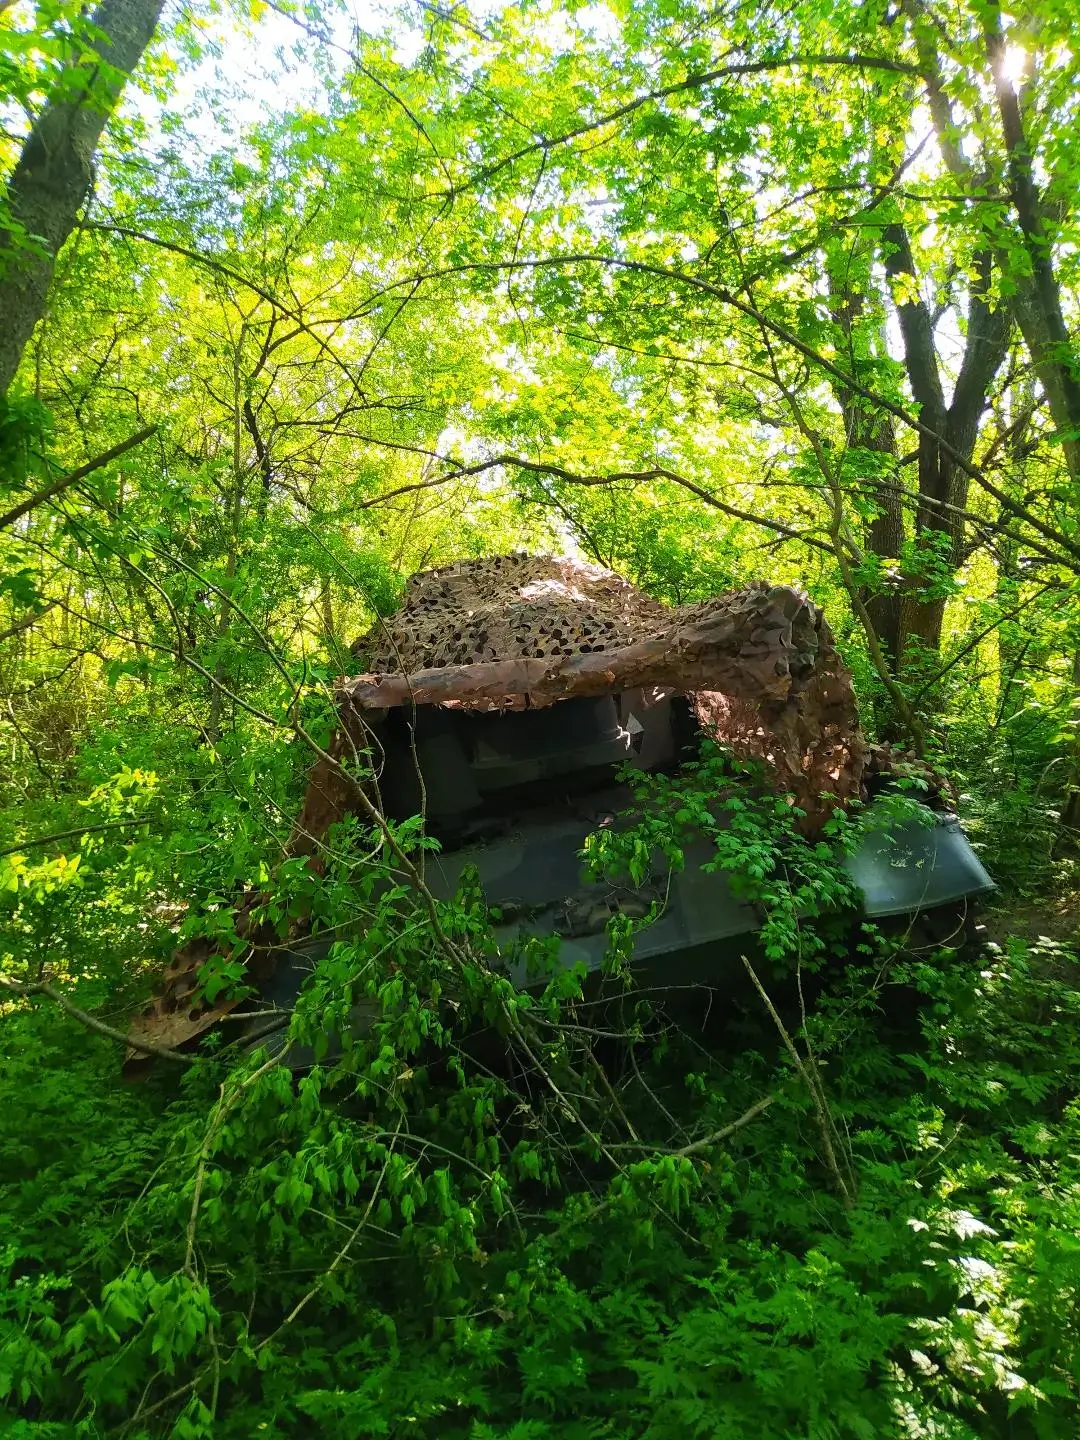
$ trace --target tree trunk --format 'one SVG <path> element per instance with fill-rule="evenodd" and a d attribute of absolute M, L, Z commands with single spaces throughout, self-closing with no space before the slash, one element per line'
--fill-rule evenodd
<path fill-rule="evenodd" d="M 1064 801 L 1060 816 L 1057 849 L 1065 842 L 1075 844 L 1080 832 L 1080 739 L 1071 744 L 1070 769 Z M 1073 654 L 1072 677 L 1073 699 L 1072 706 L 1074 722 L 1080 723 L 1080 649 Z"/>
<path fill-rule="evenodd" d="M 102 38 L 81 49 L 60 77 L 25 141 L 0 207 L 0 396 L 9 389 L 26 346 L 44 311 L 57 255 L 73 229 L 92 182 L 93 160 L 101 135 L 126 83 L 156 31 L 164 0 L 102 0 L 90 22 Z"/>
<path fill-rule="evenodd" d="M 882 559 L 898 559 L 904 539 L 903 511 L 894 471 L 897 449 L 893 417 L 868 407 L 865 401 L 847 386 L 836 385 L 836 395 L 842 411 L 848 447 L 888 457 L 891 462 L 884 485 L 874 486 L 877 513 L 868 525 L 866 540 L 871 553 Z M 896 588 L 865 592 L 862 598 L 892 676 L 898 675 L 901 650 L 901 596 Z M 855 352 L 856 322 L 866 322 L 867 298 L 849 285 L 837 264 L 829 263 L 830 307 L 834 322 L 842 330 L 848 349 L 849 373 L 858 374 L 859 358 Z M 883 321 L 880 328 L 881 351 L 887 353 Z"/>
<path fill-rule="evenodd" d="M 235 678 L 226 659 L 226 652 L 231 638 L 233 612 L 228 602 L 232 595 L 232 583 L 236 577 L 240 558 L 241 530 L 245 496 L 245 472 L 242 460 L 243 395 L 241 369 L 246 325 L 242 325 L 233 353 L 232 475 L 227 507 L 227 543 L 225 575 L 228 583 L 226 594 L 216 596 L 220 606 L 216 635 L 216 657 L 210 689 L 207 734 L 212 744 L 217 745 L 222 737 L 222 714 L 226 688 L 231 688 Z"/>
<path fill-rule="evenodd" d="M 1071 478 L 1080 480 L 1080 381 L 1077 377 L 1073 344 L 1064 319 L 1059 284 L 1054 268 L 1052 246 L 1033 172 L 1031 148 L 1025 131 L 1020 101 L 1006 71 L 1007 39 L 1001 28 L 1000 8 L 989 6 L 984 17 L 987 56 L 991 66 L 1004 139 L 1009 190 L 1031 272 L 1021 282 L 1014 304 L 1017 321 L 1044 390 Z"/>
<path fill-rule="evenodd" d="M 880 589 L 866 598 L 866 608 L 893 676 L 899 675 L 903 641 L 902 616 L 902 597 L 898 588 Z M 904 539 L 902 506 L 898 490 L 894 486 L 880 492 L 880 510 L 868 527 L 867 538 L 870 552 L 881 559 L 896 560 L 900 555 Z"/>
<path fill-rule="evenodd" d="M 1053 238 L 1048 232 L 1042 200 L 1034 178 L 1032 149 L 1025 128 L 1020 101 L 1006 71 L 1008 41 L 1002 30 L 1000 7 L 993 5 L 984 14 L 986 53 L 991 66 L 1005 147 L 1009 191 L 1031 272 L 1020 280 L 1012 308 L 1047 400 L 1069 476 L 1080 483 L 1080 387 L 1076 349 L 1064 318 L 1060 285 L 1054 266 Z M 1070 771 L 1057 841 L 1074 843 L 1080 827 L 1080 738 L 1070 744 Z M 1080 720 L 1080 649 L 1073 655 L 1074 720 Z"/>
<path fill-rule="evenodd" d="M 947 411 L 938 365 L 933 324 L 927 307 L 921 299 L 908 298 L 897 302 L 897 312 L 904 345 L 906 369 L 912 394 L 919 407 L 920 420 L 938 437 L 946 437 Z M 916 534 L 921 539 L 949 533 L 948 512 L 941 507 L 952 502 L 953 464 L 943 452 L 938 439 L 924 433 L 919 436 L 918 463 L 918 491 L 920 499 L 916 517 Z M 924 600 L 921 594 L 923 576 L 908 577 L 901 605 L 899 652 L 901 665 L 912 659 L 911 642 L 916 641 L 916 655 L 924 649 L 935 651 L 939 648 L 944 610 L 944 601 Z M 896 222 L 886 227 L 883 236 L 886 244 L 885 269 L 891 283 L 902 279 L 913 286 L 917 279 L 907 231 Z"/>
<path fill-rule="evenodd" d="M 1017 322 L 1045 395 L 1048 407 L 1061 444 L 1066 466 L 1073 480 L 1080 480 L 1080 399 L 1067 361 L 1063 359 L 1061 342 L 1052 340 L 1034 283 L 1028 278 L 1020 281 L 1017 295 L 1012 300 Z"/>
<path fill-rule="evenodd" d="M 1027 645 L 1018 643 L 1015 633 L 1006 625 L 999 623 L 994 636 L 997 649 L 998 691 L 995 729 L 1010 719 L 1017 709 L 1021 692 L 1016 683 Z M 1017 572 L 1018 543 L 1011 534 L 1000 536 L 997 543 L 997 579 L 995 589 L 995 601 L 1002 616 L 1016 606 L 1021 587 Z"/>
<path fill-rule="evenodd" d="M 909 385 L 920 410 L 920 421 L 935 433 L 919 435 L 917 535 L 929 546 L 940 536 L 944 546 L 940 558 L 955 573 L 964 559 L 964 525 L 959 511 L 966 508 L 969 479 L 942 444 L 970 462 L 991 386 L 1007 352 L 1011 318 L 1003 305 L 993 310 L 987 300 L 991 283 L 991 258 L 985 251 L 975 257 L 977 275 L 968 299 L 964 355 L 951 400 L 946 404 L 940 373 L 932 319 L 924 300 L 910 296 L 897 302 Z M 902 603 L 900 655 L 902 665 L 910 648 L 913 656 L 940 650 L 945 600 L 922 594 L 927 576 L 913 575 Z M 907 231 L 897 223 L 885 227 L 885 268 L 890 280 L 914 284 L 916 275 Z"/>

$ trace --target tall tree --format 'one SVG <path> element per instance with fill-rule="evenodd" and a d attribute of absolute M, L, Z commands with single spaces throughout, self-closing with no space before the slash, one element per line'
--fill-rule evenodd
<path fill-rule="evenodd" d="M 1067 467 L 1073 480 L 1080 480 L 1080 382 L 1075 345 L 1064 316 L 1060 284 L 1055 269 L 1054 242 L 1059 239 L 1047 213 L 1047 195 L 1039 193 L 1034 166 L 1036 149 L 1027 133 L 1020 94 L 1008 75 L 1009 35 L 1002 29 L 1000 7 L 992 4 L 984 13 L 986 51 L 992 72 L 1006 157 L 1005 173 L 1008 193 L 1019 227 L 1022 251 L 1027 263 L 1020 270 L 1014 309 L 1053 418 Z M 1035 54 L 1026 54 L 1028 72 L 1038 62 Z"/>
<path fill-rule="evenodd" d="M 897 303 L 909 384 L 925 429 L 919 438 L 917 532 L 924 537 L 943 537 L 944 547 L 939 559 L 955 572 L 965 557 L 962 513 L 967 505 L 969 477 L 956 461 L 971 462 L 991 383 L 1005 358 L 1010 325 L 1005 305 L 992 306 L 988 299 L 991 263 L 988 253 L 975 256 L 976 276 L 970 287 L 963 357 L 950 400 L 945 395 L 930 309 L 915 289 Z M 915 640 L 935 652 L 940 648 L 945 601 L 942 595 L 928 598 L 912 592 L 903 604 L 897 657 L 901 662 L 909 641 Z M 915 281 L 915 268 L 907 232 L 901 223 L 887 225 L 883 235 L 889 250 L 884 263 L 889 279 Z"/>
<path fill-rule="evenodd" d="M 0 333 L 0 394 L 7 392 L 25 348 L 44 311 L 57 256 L 72 231 L 92 184 L 94 156 L 106 125 L 158 25 L 164 0 L 102 0 L 59 76 L 27 136 L 0 203 L 0 313 L 5 317 Z"/>

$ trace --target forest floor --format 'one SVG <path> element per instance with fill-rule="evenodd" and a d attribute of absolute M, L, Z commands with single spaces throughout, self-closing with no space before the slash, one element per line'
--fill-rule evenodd
<path fill-rule="evenodd" d="M 1042 939 L 1075 948 L 1080 941 L 1080 868 L 1073 862 L 1067 867 L 1061 883 L 1053 891 L 1022 899 L 1014 897 L 988 908 L 984 917 L 990 939 L 1002 945 L 1010 936 L 1033 944 Z"/>

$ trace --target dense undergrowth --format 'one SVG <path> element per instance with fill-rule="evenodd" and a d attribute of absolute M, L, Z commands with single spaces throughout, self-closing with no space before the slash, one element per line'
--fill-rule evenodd
<path fill-rule="evenodd" d="M 281 1050 L 238 1056 L 219 1040 L 196 1066 L 159 1064 L 140 1084 L 119 1081 L 117 1048 L 42 998 L 9 1003 L 2 1027 L 0 1374 L 5 1433 L 17 1436 L 462 1436 L 474 1440 L 600 1437 L 1062 1437 L 1075 1433 L 1080 1365 L 1080 968 L 1065 947 L 1013 940 L 976 960 L 865 930 L 856 938 L 832 916 L 846 888 L 838 860 L 848 825 L 813 845 L 800 838 L 788 806 L 721 787 L 722 757 L 709 755 L 678 784 L 652 779 L 644 829 L 604 839 L 590 855 L 595 866 L 636 865 L 657 844 L 676 861 L 687 832 L 713 833 L 717 862 L 767 913 L 763 953 L 747 957 L 776 1014 L 729 953 L 708 1020 L 638 992 L 625 975 L 629 924 L 612 928 L 607 1001 L 600 1008 L 577 973 L 555 970 L 541 998 L 524 996 L 498 975 L 489 921 L 475 894 L 429 912 L 400 878 L 383 833 L 339 832 L 325 876 L 285 869 L 273 897 L 346 934 L 315 972 L 291 1024 L 289 1046 L 314 1046 L 322 1063 L 294 1077 Z M 5 859 L 8 976 L 63 971 L 73 1000 L 106 1020 L 132 1001 L 134 976 L 169 935 L 147 927 L 145 899 L 179 861 L 103 831 L 83 838 L 81 863 Z M 162 802 L 142 771 L 100 793 L 99 803 L 134 820 Z M 372 1001 L 380 1017 L 369 1035 L 327 1052 L 324 1036 Z M 419 860 L 420 833 L 407 826 L 394 839 Z M 222 928 L 212 904 L 185 923 Z M 730 824 L 715 827 L 717 791 Z"/>

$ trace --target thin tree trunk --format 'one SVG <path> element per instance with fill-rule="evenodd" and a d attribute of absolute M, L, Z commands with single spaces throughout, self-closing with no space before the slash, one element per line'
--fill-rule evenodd
<path fill-rule="evenodd" d="M 1059 822 L 1058 847 L 1064 841 L 1075 842 L 1080 832 L 1080 739 L 1071 742 L 1070 771 L 1068 784 Z M 1072 719 L 1080 725 L 1080 649 L 1074 652 L 1072 668 L 1073 710 Z"/>
<path fill-rule="evenodd" d="M 321 590 L 320 601 L 323 629 L 328 648 L 333 652 L 336 648 L 335 625 L 332 592 L 329 582 L 325 582 Z"/>
<path fill-rule="evenodd" d="M 1030 438 L 1031 423 L 1037 407 L 1034 377 L 1029 374 L 1011 386 L 1010 417 L 981 463 L 988 468 L 997 450 L 1005 453 L 1005 475 L 1020 475 L 1032 448 Z M 998 728 L 1016 712 L 1022 693 L 1017 683 L 1025 655 L 1032 645 L 1033 636 L 1021 639 L 1020 632 L 1007 623 L 999 623 L 995 633 L 998 671 L 998 695 L 994 729 Z M 1023 579 L 1019 566 L 1020 546 L 1017 536 L 1005 525 L 1008 517 L 1004 510 L 1000 514 L 1001 529 L 995 544 L 996 571 L 995 602 L 1003 618 L 1021 605 Z"/>
<path fill-rule="evenodd" d="M 244 498 L 244 471 L 242 463 L 242 440 L 243 408 L 241 370 L 244 338 L 246 325 L 242 324 L 233 354 L 233 389 L 232 484 L 227 513 L 228 535 L 225 573 L 229 583 L 237 576 Z M 216 632 L 216 646 L 218 653 L 213 672 L 216 683 L 211 686 L 209 700 L 208 737 L 216 745 L 222 737 L 222 715 L 223 689 L 232 679 L 225 654 L 232 632 L 232 610 L 219 595 L 220 610 Z M 227 593 L 232 595 L 231 582 Z"/>
<path fill-rule="evenodd" d="M 868 408 L 864 401 L 847 387 L 836 386 L 837 396 L 844 419 L 848 447 L 874 452 L 895 462 L 897 450 L 894 423 L 891 416 Z M 861 596 L 890 673 L 895 678 L 899 672 L 901 649 L 901 597 L 896 589 L 879 590 Z M 903 511 L 898 487 L 890 483 L 875 491 L 878 512 L 868 525 L 866 540 L 871 553 L 880 558 L 894 560 L 899 557 L 904 538 Z M 848 369 L 854 375 L 860 366 L 855 351 L 856 322 L 865 321 L 866 297 L 851 288 L 836 266 L 830 265 L 831 310 L 833 319 L 843 332 L 849 353 Z M 881 345 L 883 353 L 887 350 L 882 324 Z M 884 729 L 890 717 L 882 717 Z"/>
<path fill-rule="evenodd" d="M 90 21 L 102 38 L 83 47 L 62 74 L 27 137 L 0 206 L 0 395 L 9 389 L 26 346 L 45 310 L 57 255 L 71 233 L 91 187 L 94 156 L 106 124 L 155 31 L 164 0 L 101 0 Z"/>
<path fill-rule="evenodd" d="M 1016 635 L 1008 626 L 999 623 L 995 633 L 998 673 L 998 693 L 995 726 L 1003 725 L 1015 712 L 1020 692 L 1016 682 L 1025 647 L 1017 641 Z M 999 537 L 997 548 L 998 557 L 995 601 L 1001 613 L 1005 613 L 1016 604 L 1020 588 L 1016 565 L 1018 550 L 1017 541 L 1011 535 Z"/>

